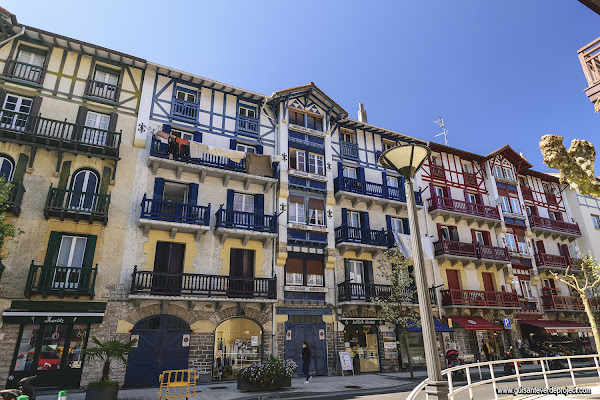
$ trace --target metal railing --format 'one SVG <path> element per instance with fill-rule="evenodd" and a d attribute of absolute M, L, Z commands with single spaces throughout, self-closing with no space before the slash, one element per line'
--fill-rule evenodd
<path fill-rule="evenodd" d="M 552 375 L 568 373 L 573 387 L 577 387 L 576 372 L 596 371 L 600 379 L 600 357 L 597 353 L 593 355 L 583 355 L 529 358 L 511 359 L 477 363 L 462 365 L 442 370 L 442 379 L 447 379 L 448 385 L 448 400 L 454 400 L 457 395 L 468 391 L 468 398 L 474 399 L 473 388 L 485 385 L 491 385 L 492 392 L 486 398 L 499 399 L 497 382 L 516 381 L 518 388 L 523 388 L 523 378 L 543 376 L 545 388 L 553 387 L 549 381 Z M 428 378 L 416 386 L 407 397 L 406 400 L 415 400 L 428 383 Z M 541 367 L 529 372 L 521 372 L 519 364 L 538 362 Z M 466 376 L 466 385 L 456 387 L 453 375 L 462 375 Z M 474 382 L 470 371 L 479 372 L 479 380 Z M 483 379 L 482 370 L 489 370 L 489 379 Z M 499 374 L 512 368 L 512 373 L 504 373 L 501 377 Z M 573 366 L 574 362 L 580 362 L 581 365 Z M 493 367 L 502 367 L 502 372 L 498 369 Z M 512 399 L 512 393 L 507 393 Z M 429 395 L 425 394 L 426 400 Z"/>
<path fill-rule="evenodd" d="M 343 176 L 339 176 L 334 179 L 334 192 L 344 191 L 376 197 L 399 201 L 406 202 L 406 195 L 403 187 L 396 187 L 385 184 L 381 184 Z M 415 200 L 417 205 L 422 205 L 422 197 L 420 192 L 415 192 Z"/>
<path fill-rule="evenodd" d="M 144 194 L 142 202 L 141 218 L 146 218 L 155 220 L 176 222 L 201 225 L 209 225 L 210 213 L 210 204 L 207 206 L 202 206 L 191 204 L 166 201 L 149 198 Z"/>
<path fill-rule="evenodd" d="M 135 265 L 133 273 L 130 294 L 139 294 L 177 296 L 218 297 L 241 298 L 261 298 L 274 299 L 276 295 L 276 277 L 270 278 L 238 277 L 185 273 L 176 273 L 149 271 L 138 271 Z"/>
<path fill-rule="evenodd" d="M 118 101 L 121 89 L 121 85 L 115 85 L 92 79 L 88 78 L 86 82 L 85 93 L 88 96 L 98 97 L 99 98 L 112 101 Z"/>
<path fill-rule="evenodd" d="M 258 134 L 260 128 L 260 124 L 259 120 L 255 118 L 251 118 L 243 116 L 238 116 L 237 123 L 238 130 L 249 133 Z"/>
<path fill-rule="evenodd" d="M 428 211 L 441 210 L 452 211 L 492 219 L 500 220 L 498 208 L 481 204 L 463 201 L 446 197 L 432 196 L 430 199 L 430 203 Z"/>
<path fill-rule="evenodd" d="M 581 232 L 577 223 L 571 223 L 564 221 L 556 220 L 548 218 L 537 216 L 530 216 L 529 219 L 530 223 L 533 228 L 539 228 L 562 232 L 575 235 L 581 236 Z"/>
<path fill-rule="evenodd" d="M 4 75 L 11 78 L 14 78 L 38 84 L 42 82 L 44 77 L 46 73 L 46 67 L 42 66 L 39 66 L 11 59 L 8 59 L 5 66 Z"/>
<path fill-rule="evenodd" d="M 362 228 L 352 227 L 345 224 L 335 228 L 334 231 L 336 244 L 344 242 L 350 242 L 378 246 L 388 246 L 390 242 L 390 236 L 387 230 L 374 230 L 367 228 Z"/>
<path fill-rule="evenodd" d="M 483 291 L 455 289 L 448 289 L 444 290 L 441 290 L 442 306 L 455 306 L 459 305 L 463 306 L 480 307 L 484 306 L 489 307 L 504 307 L 519 308 L 520 306 L 517 294 L 510 292 Z"/>
<path fill-rule="evenodd" d="M 85 268 L 58 266 L 36 265 L 32 260 L 26 283 L 25 294 L 27 296 L 34 293 L 39 293 L 43 294 L 50 293 L 81 295 L 88 295 L 93 297 L 96 277 L 97 273 L 97 265 L 92 268 Z"/>
<path fill-rule="evenodd" d="M 263 232 L 276 233 L 277 231 L 277 220 L 276 215 L 271 215 L 237 211 L 229 209 L 220 208 L 216 214 L 216 228 L 228 228 L 248 230 Z"/>
<path fill-rule="evenodd" d="M 342 157 L 347 157 L 357 159 L 359 158 L 358 145 L 355 143 L 348 142 L 341 140 L 340 143 L 340 148 Z"/>
<path fill-rule="evenodd" d="M 44 213 L 45 217 L 55 216 L 61 218 L 72 218 L 78 220 L 86 220 L 107 222 L 111 195 L 105 194 L 76 191 L 68 189 L 57 188 L 53 188 L 51 183 L 48 193 Z"/>

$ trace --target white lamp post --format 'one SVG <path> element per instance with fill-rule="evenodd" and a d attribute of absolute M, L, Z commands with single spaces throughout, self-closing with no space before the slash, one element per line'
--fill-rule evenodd
<path fill-rule="evenodd" d="M 392 148 L 382 153 L 378 160 L 380 164 L 397 172 L 405 178 L 405 189 L 409 223 L 411 236 L 415 283 L 418 294 L 427 370 L 429 383 L 425 388 L 430 398 L 447 400 L 448 386 L 442 379 L 440 360 L 438 354 L 433 316 L 428 286 L 418 222 L 412 178 L 430 155 L 431 151 L 427 146 L 416 144 L 410 144 Z"/>

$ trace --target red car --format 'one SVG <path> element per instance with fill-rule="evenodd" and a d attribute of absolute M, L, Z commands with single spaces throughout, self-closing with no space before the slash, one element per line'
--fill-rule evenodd
<path fill-rule="evenodd" d="M 53 351 L 41 351 L 40 353 L 38 365 L 38 370 L 44 370 L 59 369 L 61 361 L 61 356 L 57 353 Z M 33 350 L 28 352 L 19 354 L 16 361 L 15 367 L 15 371 L 30 370 L 33 359 Z"/>

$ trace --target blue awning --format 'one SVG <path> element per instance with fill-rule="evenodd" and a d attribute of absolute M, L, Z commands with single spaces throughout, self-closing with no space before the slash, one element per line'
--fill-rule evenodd
<path fill-rule="evenodd" d="M 439 321 L 435 318 L 434 319 L 434 323 L 435 331 L 438 332 L 453 332 L 454 330 L 448 327 Z M 421 332 L 422 330 L 421 326 L 415 326 L 413 327 L 408 327 L 407 326 L 406 331 L 411 332 Z M 420 325 L 420 322 L 418 323 L 415 321 L 414 325 Z"/>

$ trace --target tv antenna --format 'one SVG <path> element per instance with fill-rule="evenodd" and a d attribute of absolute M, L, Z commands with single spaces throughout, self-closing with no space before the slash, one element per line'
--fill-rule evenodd
<path fill-rule="evenodd" d="M 448 131 L 445 127 L 445 125 L 443 117 L 438 117 L 440 118 L 432 123 L 434 123 L 438 124 L 443 131 L 435 136 L 435 137 L 442 136 L 443 134 L 444 137 L 445 145 L 448 146 L 448 141 L 447 137 Z"/>

